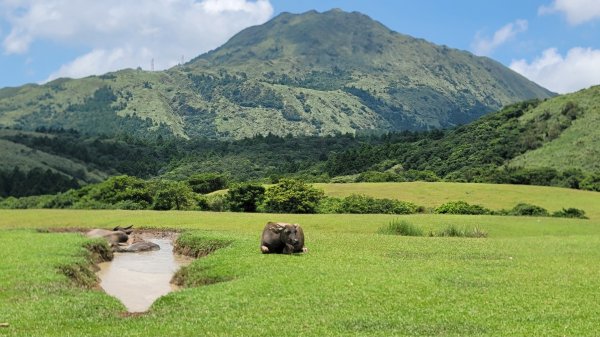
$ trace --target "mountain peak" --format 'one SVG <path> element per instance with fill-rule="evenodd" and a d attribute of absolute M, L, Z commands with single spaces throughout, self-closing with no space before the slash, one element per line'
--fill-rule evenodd
<path fill-rule="evenodd" d="M 185 137 L 244 138 L 259 134 L 326 135 L 337 133 L 378 132 L 443 128 L 466 123 L 508 104 L 532 98 L 546 98 L 553 94 L 497 62 L 462 51 L 441 46 L 395 32 L 364 14 L 333 9 L 325 12 L 310 11 L 300 14 L 282 13 L 265 24 L 248 28 L 238 33 L 222 46 L 191 61 L 184 66 L 161 72 L 126 71 L 78 80 L 53 82 L 35 89 L 4 91 L 0 93 L 0 123 L 31 129 L 42 126 L 77 130 L 92 133 L 126 133 L 137 132 L 145 137 L 149 134 L 170 133 Z"/>
<path fill-rule="evenodd" d="M 242 31 L 230 39 L 225 45 L 199 57 L 199 60 L 208 61 L 213 65 L 239 64 L 254 61 L 264 61 L 282 59 L 296 63 L 308 64 L 315 68 L 329 68 L 333 66 L 365 69 L 373 64 L 372 60 L 375 55 L 384 53 L 387 45 L 400 38 L 405 39 L 410 38 L 393 32 L 380 23 L 363 14 L 356 12 L 349 13 L 339 9 L 333 9 L 322 13 L 313 10 L 300 14 L 282 13 L 265 24 L 248 28 Z"/>

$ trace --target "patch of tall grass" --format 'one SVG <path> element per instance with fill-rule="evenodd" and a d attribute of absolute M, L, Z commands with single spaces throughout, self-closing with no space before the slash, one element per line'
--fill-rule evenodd
<path fill-rule="evenodd" d="M 399 221 L 397 220 L 393 220 L 386 226 L 379 229 L 378 233 L 383 234 L 393 235 L 410 236 L 424 236 L 424 231 L 420 228 L 404 220 Z"/>
<path fill-rule="evenodd" d="M 426 232 L 421 228 L 412 224 L 405 220 L 393 220 L 387 226 L 381 227 L 378 231 L 379 234 L 407 236 L 414 236 L 445 237 L 455 237 L 478 238 L 484 238 L 488 236 L 487 232 L 478 227 L 471 228 L 465 227 L 459 227 L 455 225 L 450 225 L 437 231 L 431 230 Z"/>
<path fill-rule="evenodd" d="M 488 236 L 487 232 L 483 231 L 480 227 L 471 228 L 465 227 L 460 228 L 454 225 L 450 225 L 436 232 L 430 232 L 430 236 L 439 237 L 456 237 L 479 238 L 484 238 Z"/>

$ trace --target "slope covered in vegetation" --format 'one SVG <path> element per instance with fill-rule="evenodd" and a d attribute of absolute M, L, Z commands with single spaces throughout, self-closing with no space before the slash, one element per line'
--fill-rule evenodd
<path fill-rule="evenodd" d="M 262 25 L 249 28 L 241 32 L 220 48 L 200 56 L 184 65 L 164 71 L 152 72 L 130 69 L 77 80 L 61 79 L 42 85 L 30 85 L 0 90 L 0 126 L 33 130 L 40 127 L 59 129 L 73 129 L 83 134 L 116 136 L 127 135 L 140 139 L 155 139 L 159 137 L 238 139 L 268 134 L 285 135 L 330 135 L 338 133 L 378 133 L 402 130 L 425 130 L 433 128 L 444 128 L 467 123 L 502 106 L 527 99 L 552 97 L 552 93 L 492 60 L 394 32 L 365 15 L 334 10 L 325 13 L 311 12 L 297 15 L 285 13 Z"/>

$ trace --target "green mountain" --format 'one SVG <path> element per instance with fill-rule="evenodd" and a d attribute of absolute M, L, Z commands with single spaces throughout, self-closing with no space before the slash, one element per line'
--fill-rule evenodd
<path fill-rule="evenodd" d="M 407 171 L 427 171 L 441 178 L 452 181 L 487 182 L 544 185 L 555 185 L 578 188 L 586 175 L 589 176 L 587 189 L 600 190 L 600 151 L 598 147 L 600 140 L 600 85 L 591 88 L 545 100 L 531 100 L 510 105 L 497 112 L 491 113 L 469 124 L 448 131 L 409 137 L 398 135 L 390 135 L 384 144 L 368 144 L 339 153 L 334 153 L 329 156 L 326 169 L 330 176 L 349 175 L 370 172 L 371 176 L 364 179 L 396 179 Z"/>
<path fill-rule="evenodd" d="M 528 99 L 552 97 L 552 93 L 490 59 L 393 32 L 381 24 L 362 14 L 334 10 L 323 13 L 313 11 L 298 15 L 285 13 L 264 24 L 243 30 L 220 48 L 200 56 L 186 64 L 165 71 L 151 72 L 130 69 L 77 80 L 61 79 L 45 84 L 0 89 L 0 126 L 33 130 L 39 127 L 73 129 L 85 134 L 129 135 L 136 138 L 177 137 L 187 138 L 200 136 L 217 139 L 238 139 L 260 135 L 329 135 L 337 133 L 353 133 L 444 128 L 466 123 L 508 104 Z"/>
<path fill-rule="evenodd" d="M 272 135 L 229 141 L 198 138 L 187 140 L 178 138 L 138 140 L 130 138 L 126 141 L 100 137 L 91 137 L 70 131 L 30 132 L 14 130 L 0 130 L 0 187 L 0 196 L 40 194 L 67 190 L 75 184 L 96 182 L 109 175 L 126 174 L 144 178 L 156 177 L 173 180 L 184 180 L 197 173 L 222 173 L 233 181 L 272 181 L 282 177 L 290 176 L 313 182 L 389 181 L 438 180 L 563 186 L 600 191 L 600 174 L 598 144 L 600 117 L 600 85 L 575 93 L 544 100 L 530 100 L 509 105 L 499 111 L 488 114 L 470 124 L 451 129 L 422 132 L 403 131 L 381 135 L 353 135 L 282 137 Z M 41 190 L 40 182 L 46 183 Z"/>
<path fill-rule="evenodd" d="M 549 167 L 561 170 L 572 168 L 577 168 L 590 172 L 600 172 L 600 85 L 571 94 L 564 95 L 545 101 L 529 114 L 523 117 L 524 121 L 536 121 L 544 125 L 544 131 L 529 139 L 535 148 L 520 155 L 510 160 L 509 165 L 513 167 L 526 167 L 530 168 Z M 566 122 L 560 123 L 556 121 L 560 119 L 572 119 L 571 123 L 567 127 Z M 541 142 L 541 146 L 537 146 Z"/>

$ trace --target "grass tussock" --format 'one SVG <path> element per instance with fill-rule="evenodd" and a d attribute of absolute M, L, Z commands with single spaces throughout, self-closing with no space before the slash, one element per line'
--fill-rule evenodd
<path fill-rule="evenodd" d="M 219 238 L 210 238 L 193 234 L 189 232 L 185 232 L 180 235 L 176 241 L 174 247 L 174 252 L 178 254 L 189 256 L 195 258 L 206 256 L 219 249 L 226 247 L 233 242 L 230 240 Z"/>
<path fill-rule="evenodd" d="M 436 232 L 431 231 L 429 236 L 436 237 L 455 237 L 478 238 L 485 238 L 489 235 L 479 227 L 471 228 L 466 227 L 460 228 L 454 225 L 450 225 Z"/>
<path fill-rule="evenodd" d="M 379 229 L 378 233 L 383 234 L 393 235 L 410 236 L 424 236 L 424 231 L 420 228 L 404 220 L 399 221 L 397 220 L 393 220 L 386 226 Z"/>
<path fill-rule="evenodd" d="M 440 230 L 431 230 L 426 233 L 423 229 L 404 220 L 393 220 L 387 226 L 381 227 L 378 231 L 379 234 L 407 236 L 414 236 L 445 237 L 455 237 L 478 238 L 484 238 L 488 236 L 487 232 L 478 227 L 473 228 L 463 227 L 462 228 L 454 225 L 450 225 Z"/>

